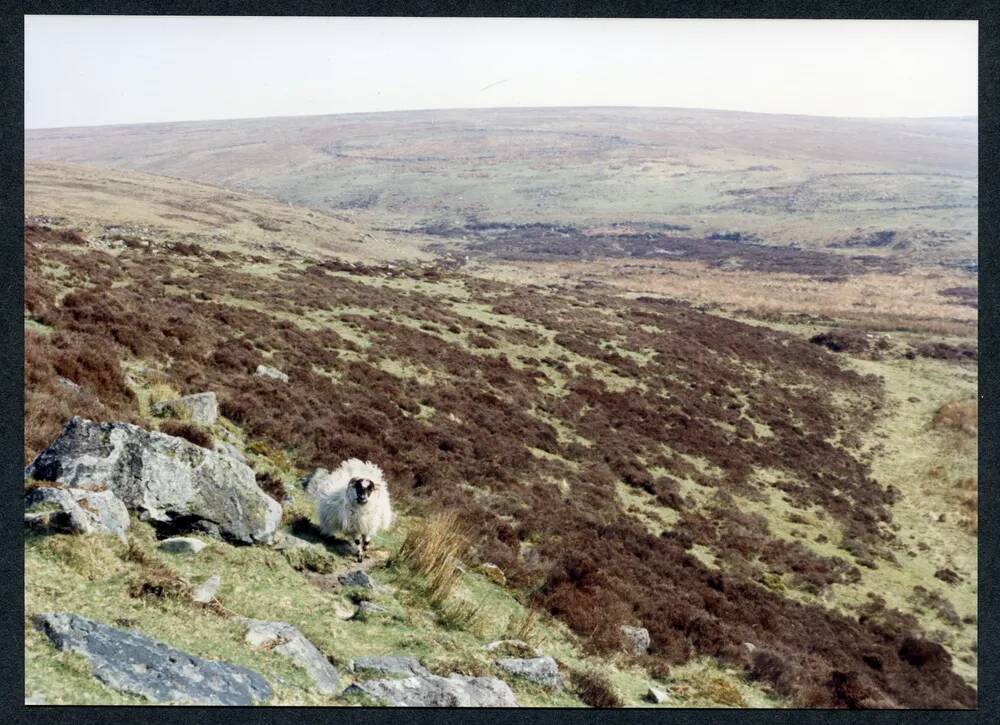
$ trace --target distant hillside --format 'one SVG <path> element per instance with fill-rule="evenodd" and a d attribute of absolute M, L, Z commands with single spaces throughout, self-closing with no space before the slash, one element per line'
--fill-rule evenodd
<path fill-rule="evenodd" d="M 224 185 L 351 218 L 384 229 L 438 233 L 444 246 L 461 248 L 493 223 L 567 225 L 583 231 L 613 225 L 654 232 L 673 231 L 706 243 L 733 241 L 829 248 L 839 255 L 869 254 L 919 262 L 969 262 L 977 259 L 977 119 L 840 119 L 698 110 L 635 108 L 568 108 L 433 111 L 180 123 L 27 131 L 25 137 L 26 158 L 125 168 Z"/>

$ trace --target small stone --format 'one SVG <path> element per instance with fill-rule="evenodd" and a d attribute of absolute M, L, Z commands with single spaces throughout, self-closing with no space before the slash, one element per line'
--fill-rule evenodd
<path fill-rule="evenodd" d="M 213 600 L 221 585 L 221 577 L 217 575 L 213 575 L 205 580 L 192 591 L 191 598 L 195 601 L 200 603 L 207 604 Z"/>
<path fill-rule="evenodd" d="M 408 677 L 403 679 L 371 680 L 353 684 L 344 691 L 344 695 L 364 695 L 386 705 L 400 707 L 518 707 L 517 702 L 509 686 L 500 679 L 492 677 L 468 677 L 452 673 L 448 678 L 433 675 Z"/>
<path fill-rule="evenodd" d="M 190 537 L 171 537 L 160 542 L 159 549 L 167 553 L 180 554 L 196 554 L 205 548 L 206 544 L 201 540 Z"/>
<path fill-rule="evenodd" d="M 280 381 L 281 382 L 288 382 L 289 378 L 287 374 L 275 368 L 261 364 L 256 368 L 255 375 L 257 376 Z"/>
<path fill-rule="evenodd" d="M 414 658 L 406 656 L 369 656 L 354 659 L 349 664 L 349 669 L 354 672 L 371 672 L 383 675 L 388 674 L 410 676 L 414 675 L 425 676 L 431 673 Z"/>
<path fill-rule="evenodd" d="M 671 698 L 669 694 L 664 690 L 650 686 L 648 690 L 645 699 L 649 702 L 656 704 L 663 704 L 670 701 Z"/>
<path fill-rule="evenodd" d="M 344 574 L 338 576 L 338 580 L 344 587 L 355 587 L 369 589 L 375 589 L 376 585 L 372 578 L 364 571 L 360 569 L 356 569 Z"/>
<path fill-rule="evenodd" d="M 153 405 L 150 410 L 155 416 L 172 416 L 184 419 L 200 425 L 211 426 L 217 422 L 219 415 L 217 398 L 215 392 L 205 392 L 185 396 Z"/>
<path fill-rule="evenodd" d="M 361 601 L 351 619 L 363 621 L 376 616 L 388 614 L 389 610 L 385 607 L 369 601 Z"/>
<path fill-rule="evenodd" d="M 626 645 L 630 651 L 637 655 L 645 654 L 649 649 L 651 642 L 649 633 L 646 628 L 627 625 L 621 625 L 620 630 Z"/>
<path fill-rule="evenodd" d="M 562 689 L 564 685 L 562 678 L 558 670 L 558 666 L 554 659 L 548 656 L 543 656 L 532 658 L 510 658 L 497 660 L 496 665 L 507 674 L 524 679 L 554 690 Z"/>
<path fill-rule="evenodd" d="M 500 567 L 495 564 L 487 562 L 480 565 L 477 569 L 478 572 L 482 574 L 495 583 L 502 586 L 506 584 L 506 576 Z"/>

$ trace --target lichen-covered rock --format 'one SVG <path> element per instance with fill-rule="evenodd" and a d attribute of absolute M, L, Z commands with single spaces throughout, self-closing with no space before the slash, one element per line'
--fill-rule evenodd
<path fill-rule="evenodd" d="M 197 446 L 183 439 L 124 423 L 97 423 L 74 416 L 67 424 L 60 436 L 25 469 L 25 476 L 44 481 L 55 481 L 70 487 L 89 489 L 107 487 L 121 499 L 127 508 L 138 512 L 142 518 L 178 529 L 199 530 L 241 543 L 269 542 L 279 524 L 282 512 L 280 504 L 261 491 L 250 468 L 229 457 Z"/>
<path fill-rule="evenodd" d="M 206 547 L 206 543 L 197 539 L 190 537 L 171 537 L 160 542 L 158 548 L 164 552 L 178 554 L 197 554 Z"/>
<path fill-rule="evenodd" d="M 213 448 L 216 452 L 229 456 L 233 458 L 241 463 L 246 464 L 247 460 L 244 454 L 237 447 L 230 443 L 223 441 L 215 440 Z"/>
<path fill-rule="evenodd" d="M 452 673 L 448 678 L 432 675 L 395 679 L 370 680 L 352 685 L 345 690 L 344 695 L 362 694 L 386 705 L 400 707 L 518 707 L 517 702 L 509 686 L 501 680 L 491 677 L 468 677 Z"/>
<path fill-rule="evenodd" d="M 545 656 L 530 658 L 508 658 L 497 660 L 496 665 L 508 675 L 521 678 L 550 689 L 556 690 L 564 688 L 564 684 L 558 669 L 558 665 L 552 657 Z"/>
<path fill-rule="evenodd" d="M 209 577 L 200 584 L 192 591 L 191 596 L 192 600 L 203 604 L 207 604 L 211 602 L 217 593 L 221 586 L 221 578 L 218 574 Z"/>
<path fill-rule="evenodd" d="M 172 416 L 205 426 L 212 426 L 218 421 L 219 413 L 217 398 L 215 392 L 205 392 L 185 396 L 155 404 L 150 409 L 153 414 L 159 416 Z"/>
<path fill-rule="evenodd" d="M 37 530 L 64 533 L 86 534 L 91 533 L 108 533 L 116 536 L 124 542 L 127 538 L 129 523 L 128 511 L 122 501 L 110 490 L 95 491 L 77 488 L 39 487 L 27 492 L 25 498 L 25 524 Z"/>
<path fill-rule="evenodd" d="M 339 674 L 337 670 L 321 652 L 295 627 L 287 623 L 247 619 L 242 620 L 247 629 L 245 639 L 251 645 L 257 647 L 273 647 L 273 651 L 285 656 L 307 671 L 320 693 L 329 695 L 336 694 L 339 684 Z"/>
<path fill-rule="evenodd" d="M 355 587 L 367 589 L 376 589 L 375 581 L 363 570 L 357 569 L 338 576 L 338 580 L 344 587 Z"/>
<path fill-rule="evenodd" d="M 354 672 L 370 672 L 382 675 L 390 675 L 423 676 L 430 675 L 429 671 L 418 662 L 415 658 L 406 656 L 369 656 L 356 658 L 349 663 L 349 669 Z"/>
<path fill-rule="evenodd" d="M 273 367 L 272 367 L 261 364 L 256 368 L 255 375 L 257 376 L 280 381 L 281 382 L 288 382 L 289 378 L 287 374 Z"/>
<path fill-rule="evenodd" d="M 650 634 L 646 628 L 627 625 L 621 625 L 620 630 L 624 644 L 628 650 L 637 655 L 645 654 L 648 650 L 651 643 Z"/>
<path fill-rule="evenodd" d="M 34 616 L 34 625 L 49 638 L 57 649 L 76 652 L 86 657 L 96 678 L 110 688 L 143 696 L 155 702 L 206 705 L 249 705 L 269 700 L 272 695 L 271 686 L 257 673 L 240 666 L 218 661 L 206 660 L 175 649 L 135 632 L 116 629 L 73 613 L 46 613 Z"/>

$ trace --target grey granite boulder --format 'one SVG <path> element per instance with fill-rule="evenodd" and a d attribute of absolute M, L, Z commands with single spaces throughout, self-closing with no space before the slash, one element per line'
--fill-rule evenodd
<path fill-rule="evenodd" d="M 349 664 L 349 669 L 354 672 L 370 672 L 383 675 L 427 676 L 431 673 L 413 657 L 401 656 L 370 656 L 353 659 Z"/>
<path fill-rule="evenodd" d="M 247 619 L 242 619 L 247 629 L 245 639 L 251 645 L 257 647 L 273 647 L 273 651 L 291 659 L 294 663 L 306 670 L 319 692 L 328 695 L 336 694 L 339 686 L 339 674 L 333 664 L 295 627 L 287 623 Z"/>
<path fill-rule="evenodd" d="M 541 656 L 532 658 L 508 658 L 497 660 L 496 664 L 502 670 L 509 675 L 523 679 L 553 690 L 563 689 L 564 683 L 559 673 L 558 666 L 554 659 L 548 656 Z"/>
<path fill-rule="evenodd" d="M 452 673 L 448 678 L 433 675 L 408 677 L 403 679 L 370 680 L 352 685 L 345 690 L 344 695 L 361 694 L 386 705 L 400 707 L 518 707 L 517 702 L 509 686 L 501 680 L 491 677 L 468 677 Z"/>
<path fill-rule="evenodd" d="M 627 625 L 621 625 L 620 629 L 626 648 L 633 653 L 638 655 L 645 654 L 648 650 L 651 643 L 650 634 L 646 628 Z"/>
<path fill-rule="evenodd" d="M 25 524 L 37 530 L 64 533 L 108 533 L 126 542 L 130 520 L 127 509 L 121 500 L 110 490 L 95 491 L 78 488 L 38 487 L 27 492 L 25 496 Z"/>
<path fill-rule="evenodd" d="M 256 368 L 255 374 L 256 376 L 276 380 L 282 382 L 288 382 L 289 378 L 287 374 L 273 367 L 272 367 L 261 364 Z"/>
<path fill-rule="evenodd" d="M 155 404 L 149 409 L 155 416 L 170 416 L 180 418 L 200 425 L 211 426 L 218 422 L 219 412 L 217 398 L 215 392 L 205 392 L 185 396 Z"/>
<path fill-rule="evenodd" d="M 217 452 L 235 459 L 241 463 L 247 464 L 247 460 L 242 451 L 234 445 L 224 441 L 216 440 L 214 443 L 213 449 Z"/>
<path fill-rule="evenodd" d="M 656 704 L 663 704 L 669 702 L 671 698 L 670 694 L 666 691 L 662 689 L 650 686 L 644 698 L 649 702 Z"/>
<path fill-rule="evenodd" d="M 229 457 L 200 447 L 182 439 L 124 423 L 97 423 L 74 416 L 68 423 L 60 436 L 25 469 L 25 476 L 44 481 L 55 481 L 68 486 L 89 489 L 106 486 L 120 498 L 128 509 L 137 511 L 142 518 L 178 529 L 199 530 L 241 543 L 269 542 L 281 520 L 281 505 L 261 491 L 250 468 Z"/>
<path fill-rule="evenodd" d="M 115 629 L 73 613 L 46 613 L 34 616 L 34 625 L 49 638 L 57 649 L 80 653 L 89 661 L 93 676 L 110 688 L 142 696 L 156 702 L 207 705 L 248 705 L 269 700 L 272 695 L 271 687 L 259 674 L 243 667 L 223 662 L 202 659 L 173 648 L 135 632 Z"/>
<path fill-rule="evenodd" d="M 387 616 L 390 614 L 388 608 L 370 601 L 365 600 L 360 602 L 351 619 L 359 621 L 367 621 L 380 616 Z"/>

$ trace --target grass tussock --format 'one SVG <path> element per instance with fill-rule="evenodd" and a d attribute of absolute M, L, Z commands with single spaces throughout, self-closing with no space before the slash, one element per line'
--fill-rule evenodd
<path fill-rule="evenodd" d="M 933 416 L 932 425 L 935 429 L 949 431 L 956 431 L 969 436 L 974 436 L 978 434 L 978 408 L 975 401 L 952 401 L 940 406 Z"/>
<path fill-rule="evenodd" d="M 139 565 L 139 573 L 129 582 L 129 595 L 135 598 L 143 598 L 189 600 L 192 589 L 191 585 L 179 576 L 172 568 L 155 558 L 134 542 L 130 542 L 125 549 L 123 560 Z"/>
<path fill-rule="evenodd" d="M 542 640 L 542 633 L 539 626 L 540 618 L 537 610 L 529 607 L 520 612 L 511 615 L 503 635 L 503 639 L 519 640 L 533 646 L 538 645 Z"/>
<path fill-rule="evenodd" d="M 434 513 L 415 523 L 407 533 L 399 549 L 398 558 L 420 574 L 425 580 L 425 589 L 428 599 L 433 606 L 443 605 L 456 589 L 462 577 L 461 559 L 468 547 L 468 538 L 456 512 Z"/>

